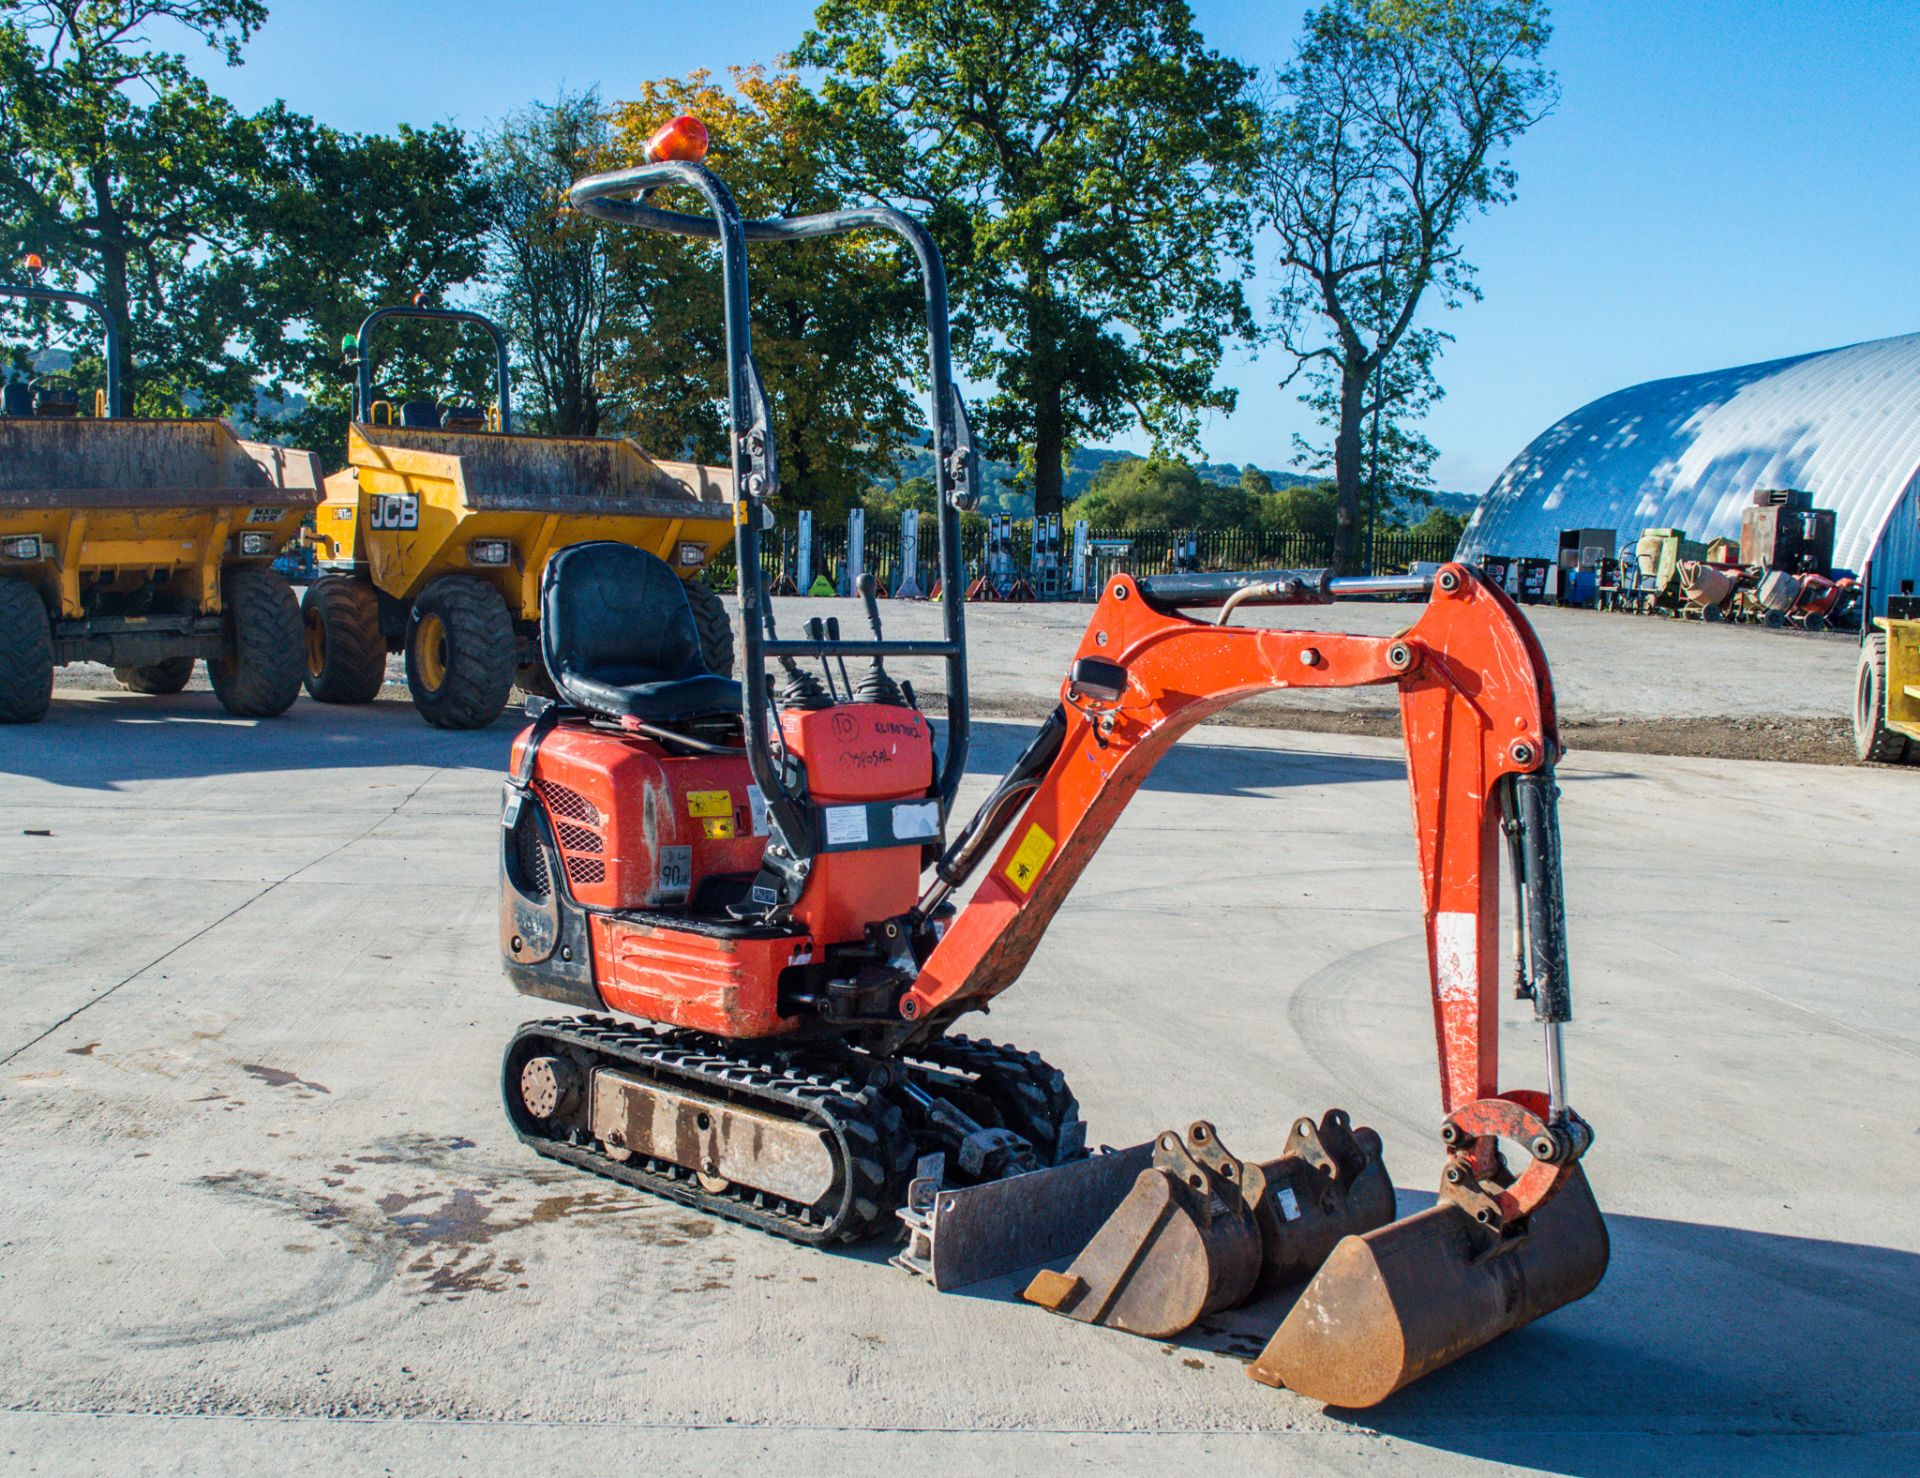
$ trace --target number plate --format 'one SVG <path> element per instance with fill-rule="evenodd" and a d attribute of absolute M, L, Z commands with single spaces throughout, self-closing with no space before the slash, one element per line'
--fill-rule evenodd
<path fill-rule="evenodd" d="M 655 901 L 661 903 L 686 901 L 691 889 L 691 845 L 665 846 L 660 849 Z"/>

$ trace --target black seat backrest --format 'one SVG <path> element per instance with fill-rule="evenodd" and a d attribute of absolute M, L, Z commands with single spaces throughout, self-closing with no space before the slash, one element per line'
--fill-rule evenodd
<path fill-rule="evenodd" d="M 401 425 L 406 428 L 423 429 L 441 429 L 440 407 L 432 400 L 413 400 L 403 403 L 401 410 Z"/>
<path fill-rule="evenodd" d="M 0 414 L 10 417 L 31 417 L 33 413 L 33 391 L 30 385 L 22 381 L 9 381 L 0 392 Z"/>
<path fill-rule="evenodd" d="M 698 631 L 684 586 L 667 563 L 649 552 L 611 541 L 598 541 L 567 547 L 549 561 L 543 577 L 541 640 L 546 667 L 559 683 L 563 673 L 573 672 L 622 687 L 707 675 L 709 670 L 702 655 Z"/>

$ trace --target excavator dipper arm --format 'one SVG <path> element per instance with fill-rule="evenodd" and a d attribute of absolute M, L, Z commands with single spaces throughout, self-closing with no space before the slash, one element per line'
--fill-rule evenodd
<path fill-rule="evenodd" d="M 1132 796 L 1180 735 L 1243 698 L 1276 690 L 1396 685 L 1400 693 L 1424 900 L 1443 1113 L 1498 1095 L 1497 993 L 1501 983 L 1498 882 L 1503 820 L 1500 789 L 1512 776 L 1548 776 L 1559 749 L 1551 683 L 1537 640 L 1511 600 L 1463 566 L 1442 569 L 1425 613 L 1406 633 L 1387 638 L 1216 625 L 1155 605 L 1152 584 L 1118 576 L 1103 595 L 1077 653 L 1076 671 L 1093 662 L 1123 669 L 1124 689 L 1111 699 L 1090 695 L 1072 676 L 1063 685 L 1064 734 L 1057 755 L 1005 833 L 1006 840 L 971 900 L 927 958 L 900 1011 L 907 1021 L 931 1022 L 984 1004 L 1019 977 L 1053 917 Z"/>
<path fill-rule="evenodd" d="M 1538 641 L 1512 601 L 1465 566 L 1442 567 L 1423 615 L 1398 637 L 1227 627 L 1180 613 L 1198 603 L 1319 604 L 1339 593 L 1323 572 L 1111 581 L 1095 611 L 1053 717 L 943 861 L 919 912 L 928 916 L 997 840 L 998 851 L 970 901 L 930 951 L 900 1007 L 902 1044 L 988 1002 L 1017 979 L 1074 883 L 1160 757 L 1186 730 L 1251 694 L 1287 689 L 1394 685 L 1399 690 L 1419 862 L 1447 1164 L 1438 1205 L 1397 1223 L 1376 1137 L 1334 1111 L 1319 1133 L 1303 1119 L 1282 1159 L 1259 1166 L 1226 1155 L 1205 1123 L 1159 1138 L 1152 1164 L 1067 1273 L 1042 1272 L 1025 1296 L 1067 1316 L 1162 1338 L 1268 1284 L 1318 1271 L 1249 1374 L 1337 1405 L 1367 1406 L 1442 1364 L 1591 1290 L 1608 1260 L 1605 1228 L 1578 1167 L 1592 1134 L 1567 1105 L 1559 1028 L 1570 1016 L 1553 763 L 1560 753 L 1551 680 Z M 1547 1091 L 1502 1091 L 1498 1069 L 1502 842 L 1512 875 L 1514 984 L 1545 1029 Z M 1502 1139 L 1518 1145 L 1531 1164 L 1514 1176 L 1501 1155 Z"/>

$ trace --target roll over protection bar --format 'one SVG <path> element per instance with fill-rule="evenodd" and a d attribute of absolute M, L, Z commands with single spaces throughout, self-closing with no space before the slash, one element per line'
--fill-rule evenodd
<path fill-rule="evenodd" d="M 890 207 L 861 207 L 802 216 L 747 220 L 720 177 L 699 163 L 667 160 L 582 178 L 568 192 L 573 207 L 596 219 L 719 243 L 721 257 L 733 467 L 737 499 L 736 542 L 742 622 L 744 708 L 749 765 L 787 840 L 804 856 L 814 849 L 811 807 L 773 764 L 767 697 L 767 657 L 894 656 L 942 658 L 947 672 L 947 742 L 935 789 L 944 823 L 965 770 L 970 738 L 959 514 L 978 501 L 978 469 L 970 423 L 952 376 L 947 288 L 943 262 L 931 235 L 919 221 Z M 943 637 L 933 641 L 781 640 L 777 634 L 760 561 L 761 512 L 778 487 L 777 453 L 764 383 L 752 354 L 746 245 L 807 240 L 866 230 L 886 231 L 901 239 L 916 257 L 922 279 L 929 350 L 930 422 L 934 436 Z M 645 204 L 648 193 L 671 186 L 690 188 L 703 198 L 711 214 L 704 217 Z"/>
<path fill-rule="evenodd" d="M 370 331 L 388 318 L 470 323 L 481 327 L 493 341 L 496 363 L 496 393 L 502 434 L 511 431 L 510 368 L 508 348 L 502 331 L 491 319 L 475 311 L 407 305 L 382 307 L 374 310 L 363 319 L 355 335 L 355 356 L 357 371 L 355 419 L 370 424 L 373 404 L 372 358 L 368 348 Z"/>
<path fill-rule="evenodd" d="M 99 298 L 76 292 L 23 284 L 0 284 L 0 296 L 78 305 L 90 311 L 101 321 L 104 333 L 106 416 L 117 419 L 126 413 L 121 397 L 120 370 L 120 330 L 112 314 Z"/>

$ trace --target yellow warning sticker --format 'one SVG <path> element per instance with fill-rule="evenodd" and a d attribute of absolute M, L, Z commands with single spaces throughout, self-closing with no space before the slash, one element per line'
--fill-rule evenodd
<path fill-rule="evenodd" d="M 718 840 L 731 839 L 736 835 L 734 818 L 730 815 L 723 817 L 709 817 L 702 820 L 703 832 L 708 839 Z"/>
<path fill-rule="evenodd" d="M 695 818 L 732 817 L 734 809 L 732 798 L 728 790 L 690 791 L 687 796 L 688 815 Z"/>
<path fill-rule="evenodd" d="M 1030 891 L 1035 879 L 1055 848 L 1055 840 L 1037 823 L 1031 826 L 1004 871 L 1009 881 L 1024 894 Z"/>

